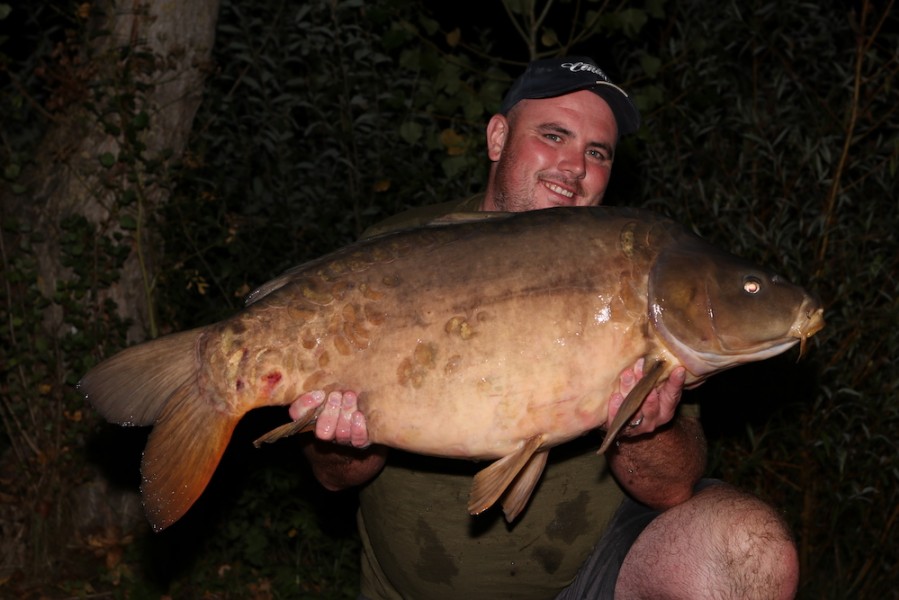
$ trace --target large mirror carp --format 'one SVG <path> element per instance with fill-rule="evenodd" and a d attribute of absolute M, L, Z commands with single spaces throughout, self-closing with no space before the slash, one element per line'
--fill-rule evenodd
<path fill-rule="evenodd" d="M 290 404 L 306 391 L 357 390 L 372 442 L 427 455 L 496 461 L 476 475 L 468 510 L 475 514 L 500 500 L 509 520 L 520 514 L 540 476 L 550 448 L 598 428 L 606 429 L 603 451 L 637 410 L 648 392 L 678 365 L 686 366 L 688 387 L 734 365 L 768 358 L 805 341 L 823 327 L 823 309 L 816 299 L 778 275 L 718 249 L 671 220 L 648 211 L 597 207 L 549 209 L 522 213 L 479 213 L 443 224 L 393 233 L 357 243 L 292 269 L 254 291 L 243 310 L 220 323 L 160 338 L 127 349 L 94 367 L 78 385 L 103 417 L 121 425 L 153 426 L 142 462 L 142 491 L 149 522 L 159 531 L 180 518 L 202 493 L 217 466 L 239 419 L 256 407 Z M 608 399 L 618 388 L 619 373 L 643 357 L 646 375 L 628 397 L 613 423 L 608 422 Z M 270 440 L 311 425 L 317 412 L 313 412 L 264 438 Z"/>

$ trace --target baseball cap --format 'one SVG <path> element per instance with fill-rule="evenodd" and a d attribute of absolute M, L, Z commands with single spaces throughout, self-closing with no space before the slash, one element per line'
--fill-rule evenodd
<path fill-rule="evenodd" d="M 542 59 L 531 62 L 521 76 L 515 81 L 503 100 L 499 112 L 505 116 L 515 104 L 524 99 L 538 99 L 555 97 L 581 90 L 590 90 L 607 102 L 611 109 L 616 120 L 620 136 L 638 131 L 640 124 L 640 115 L 638 109 L 625 91 L 611 82 L 607 75 L 588 57 L 575 56 L 571 57 Z"/>

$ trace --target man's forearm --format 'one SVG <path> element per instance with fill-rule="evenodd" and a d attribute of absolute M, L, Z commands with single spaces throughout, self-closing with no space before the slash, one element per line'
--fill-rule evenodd
<path fill-rule="evenodd" d="M 387 447 L 374 445 L 363 449 L 359 449 L 321 441 L 313 438 L 304 444 L 303 449 L 305 455 L 311 464 L 314 475 L 325 488 L 331 491 L 338 491 L 365 483 L 377 475 L 383 467 L 386 461 Z"/>
<path fill-rule="evenodd" d="M 691 497 L 693 488 L 705 470 L 707 457 L 707 446 L 700 422 L 697 418 L 677 416 L 670 424 L 648 435 L 635 438 L 621 438 L 609 451 L 607 456 L 611 470 L 624 489 L 635 499 L 653 508 L 664 510 L 681 503 Z"/>

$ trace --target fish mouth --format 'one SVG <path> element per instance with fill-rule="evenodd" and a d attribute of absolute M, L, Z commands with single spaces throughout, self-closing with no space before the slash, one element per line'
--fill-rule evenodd
<path fill-rule="evenodd" d="M 800 347 L 799 355 L 800 359 L 807 353 L 807 339 L 823 329 L 825 322 L 823 316 L 823 308 L 818 300 L 811 297 L 807 297 L 800 308 L 797 318 L 791 327 L 790 332 L 792 336 L 799 339 Z"/>

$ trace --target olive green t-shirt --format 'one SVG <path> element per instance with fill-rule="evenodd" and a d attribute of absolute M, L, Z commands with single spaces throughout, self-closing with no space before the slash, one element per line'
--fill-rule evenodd
<path fill-rule="evenodd" d="M 360 491 L 360 508 L 357 519 L 363 546 L 362 569 L 362 594 L 373 600 L 400 598 L 431 600 L 442 599 L 551 598 L 572 581 L 625 495 L 610 475 L 604 456 L 595 454 L 603 435 L 594 432 L 551 450 L 546 469 L 524 512 L 511 525 L 506 523 L 498 506 L 471 517 L 466 508 L 473 475 L 489 464 L 419 456 L 391 449 L 384 471 Z M 482 195 L 405 212 L 365 232 L 368 237 L 397 229 L 423 225 L 446 214 L 479 210 Z"/>

